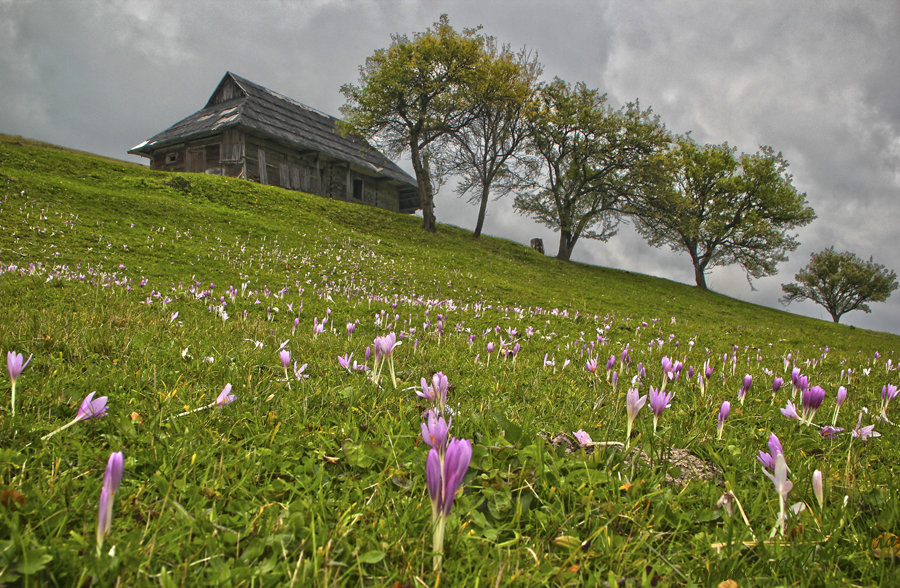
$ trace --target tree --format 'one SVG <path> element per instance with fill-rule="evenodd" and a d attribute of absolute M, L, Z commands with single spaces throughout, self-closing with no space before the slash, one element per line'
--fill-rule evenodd
<path fill-rule="evenodd" d="M 532 158 L 535 179 L 530 188 L 516 196 L 514 208 L 561 233 L 557 259 L 568 260 L 577 241 L 582 237 L 605 241 L 614 235 L 625 203 L 637 197 L 647 188 L 647 167 L 652 157 L 669 143 L 668 132 L 650 110 L 642 111 L 636 102 L 615 110 L 606 105 L 606 96 L 580 83 L 573 87 L 559 79 L 539 87 L 537 105 L 529 117 L 528 151 Z"/>
<path fill-rule="evenodd" d="M 842 315 L 853 310 L 862 310 L 867 313 L 871 312 L 867 302 L 884 302 L 898 286 L 895 272 L 873 262 L 871 258 L 866 262 L 850 252 L 835 252 L 833 247 L 811 255 L 810 263 L 794 276 L 797 283 L 782 284 L 782 288 L 786 295 L 780 300 L 785 304 L 798 300 L 810 300 L 826 308 L 836 324 Z"/>
<path fill-rule="evenodd" d="M 439 21 L 423 33 L 415 34 L 413 40 L 401 35 L 394 35 L 390 48 L 377 50 L 360 68 L 360 78 L 357 85 L 347 84 L 340 89 L 348 101 L 341 109 L 349 129 L 377 142 L 385 151 L 395 157 L 408 150 L 416 177 L 423 214 L 423 229 L 435 231 L 434 194 L 431 159 L 440 156 L 439 143 L 468 124 L 471 118 L 470 96 L 477 72 L 484 60 L 484 37 L 475 29 L 465 29 L 461 35 L 451 27 L 447 15 L 442 15 Z"/>
<path fill-rule="evenodd" d="M 738 263 L 745 271 L 749 280 L 776 273 L 776 263 L 787 259 L 786 252 L 795 250 L 800 243 L 788 231 L 807 224 L 815 218 L 815 213 L 806 203 L 805 194 L 797 193 L 786 170 L 788 165 L 780 153 L 776 155 L 770 147 L 763 147 L 756 154 L 735 156 L 735 149 L 726 144 L 700 146 L 688 137 L 678 137 L 669 152 L 658 158 L 658 170 L 670 179 L 660 190 L 644 192 L 630 207 L 637 231 L 653 246 L 667 244 L 675 251 L 687 251 L 692 261 L 697 287 L 706 289 L 706 273 L 714 267 Z"/>
<path fill-rule="evenodd" d="M 498 196 L 507 194 L 518 186 L 518 176 L 511 168 L 523 148 L 528 131 L 526 117 L 527 111 L 533 100 L 537 78 L 540 74 L 541 68 L 536 58 L 524 50 L 514 54 L 507 46 L 498 48 L 493 39 L 488 38 L 485 45 L 486 58 L 473 87 L 471 97 L 472 110 L 470 122 L 454 133 L 448 160 L 449 172 L 460 176 L 455 190 L 460 195 L 471 194 L 470 202 L 479 202 L 479 212 L 473 236 L 478 239 L 483 229 L 487 205 L 492 189 Z"/>

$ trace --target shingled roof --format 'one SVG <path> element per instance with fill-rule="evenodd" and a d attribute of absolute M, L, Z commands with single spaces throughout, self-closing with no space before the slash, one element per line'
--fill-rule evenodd
<path fill-rule="evenodd" d="M 357 135 L 342 135 L 338 127 L 339 119 L 335 118 L 232 73 L 227 72 L 204 108 L 131 149 L 129 153 L 151 156 L 152 152 L 168 144 L 218 132 L 225 128 L 239 126 L 276 138 L 300 149 L 321 152 L 413 187 L 417 186 L 416 180 Z M 221 92 L 230 79 L 239 90 L 230 97 Z"/>

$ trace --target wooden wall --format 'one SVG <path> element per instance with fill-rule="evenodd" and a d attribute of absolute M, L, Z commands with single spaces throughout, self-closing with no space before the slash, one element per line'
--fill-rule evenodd
<path fill-rule="evenodd" d="M 166 147 L 153 153 L 151 168 L 168 171 L 182 171 L 225 175 L 346 201 L 357 202 L 399 212 L 399 196 L 397 188 L 385 179 L 360 173 L 347 163 L 316 152 L 299 152 L 263 137 L 245 133 L 235 128 L 224 129 L 222 134 Z"/>

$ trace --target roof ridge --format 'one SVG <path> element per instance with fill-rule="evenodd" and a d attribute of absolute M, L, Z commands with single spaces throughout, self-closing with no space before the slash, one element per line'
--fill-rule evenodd
<path fill-rule="evenodd" d="M 261 85 L 235 73 L 228 71 L 225 75 L 230 75 L 239 86 L 246 91 L 245 85 L 255 90 L 262 91 L 278 99 L 282 100 L 291 104 L 316 113 L 320 115 L 339 122 L 342 120 L 334 116 L 314 107 L 298 101 L 286 95 Z"/>

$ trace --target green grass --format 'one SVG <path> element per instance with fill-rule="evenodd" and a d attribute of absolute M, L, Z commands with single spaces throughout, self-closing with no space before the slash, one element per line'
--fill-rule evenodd
<path fill-rule="evenodd" d="M 227 178 L 166 173 L 18 138 L 0 135 L 0 348 L 35 356 L 18 380 L 15 418 L 6 395 L 0 411 L 0 584 L 49 585 L 436 585 L 594 585 L 622 580 L 627 585 L 710 585 L 731 578 L 743 585 L 874 585 L 887 583 L 897 573 L 887 545 L 874 548 L 900 525 L 895 468 L 899 434 L 892 424 L 878 420 L 883 385 L 898 384 L 898 337 L 801 317 L 639 274 L 554 260 L 514 243 L 440 225 L 436 234 L 423 233 L 416 218 Z M 432 570 L 431 509 L 424 478 L 426 449 L 418 430 L 425 404 L 411 389 L 438 370 L 449 376 L 454 436 L 474 441 L 474 457 L 448 523 L 444 570 L 439 580 Z M 699 372 L 707 360 L 715 370 L 704 392 L 684 375 L 667 386 L 676 393 L 654 436 L 649 406 L 639 415 L 629 444 L 647 456 L 643 460 L 612 445 L 567 451 L 549 440 L 582 428 L 598 443 L 625 441 L 625 392 L 643 364 L 642 395 L 662 381 L 661 357 L 675 357 Z M 791 395 L 790 368 L 795 365 L 829 393 L 815 422 L 829 425 L 839 384 L 850 390 L 836 423 L 847 431 L 832 439 L 779 413 Z M 777 494 L 755 458 L 772 431 L 782 440 L 794 487 L 787 501 L 809 506 L 788 520 L 788 536 L 769 538 L 778 512 Z M 339 368 L 337 356 L 351 353 L 361 363 L 374 338 L 395 331 L 404 343 L 394 352 L 399 388 Z M 115 450 L 125 454 L 125 476 L 115 499 L 113 525 L 99 556 L 96 550 L 97 507 L 106 459 Z M 668 448 L 684 449 L 722 472 L 718 477 L 675 485 Z M 78 423 L 44 442 L 40 438 L 73 418 L 83 397 L 92 391 L 110 398 L 107 417 Z M 309 378 L 285 380 L 277 349 L 284 343 Z M 750 524 L 715 507 L 726 488 L 738 497 Z M 211 403 L 229 381 L 237 401 L 175 419 L 171 416 Z M 882 436 L 863 442 L 849 436 L 864 406 L 863 425 L 875 423 Z M 810 487 L 813 470 L 824 471 L 827 503 L 821 511 Z M 605 361 L 628 346 L 631 363 L 615 362 L 619 383 L 614 389 Z M 733 407 L 721 441 L 716 440 L 716 415 L 724 399 Z M 755 380 L 743 406 L 736 399 L 745 373 Z M 485 349 L 521 344 L 515 359 Z M 327 316 L 325 333 L 313 336 L 313 321 Z M 600 359 L 596 377 L 583 368 L 591 356 Z M 788 380 L 773 399 L 773 376 Z"/>

